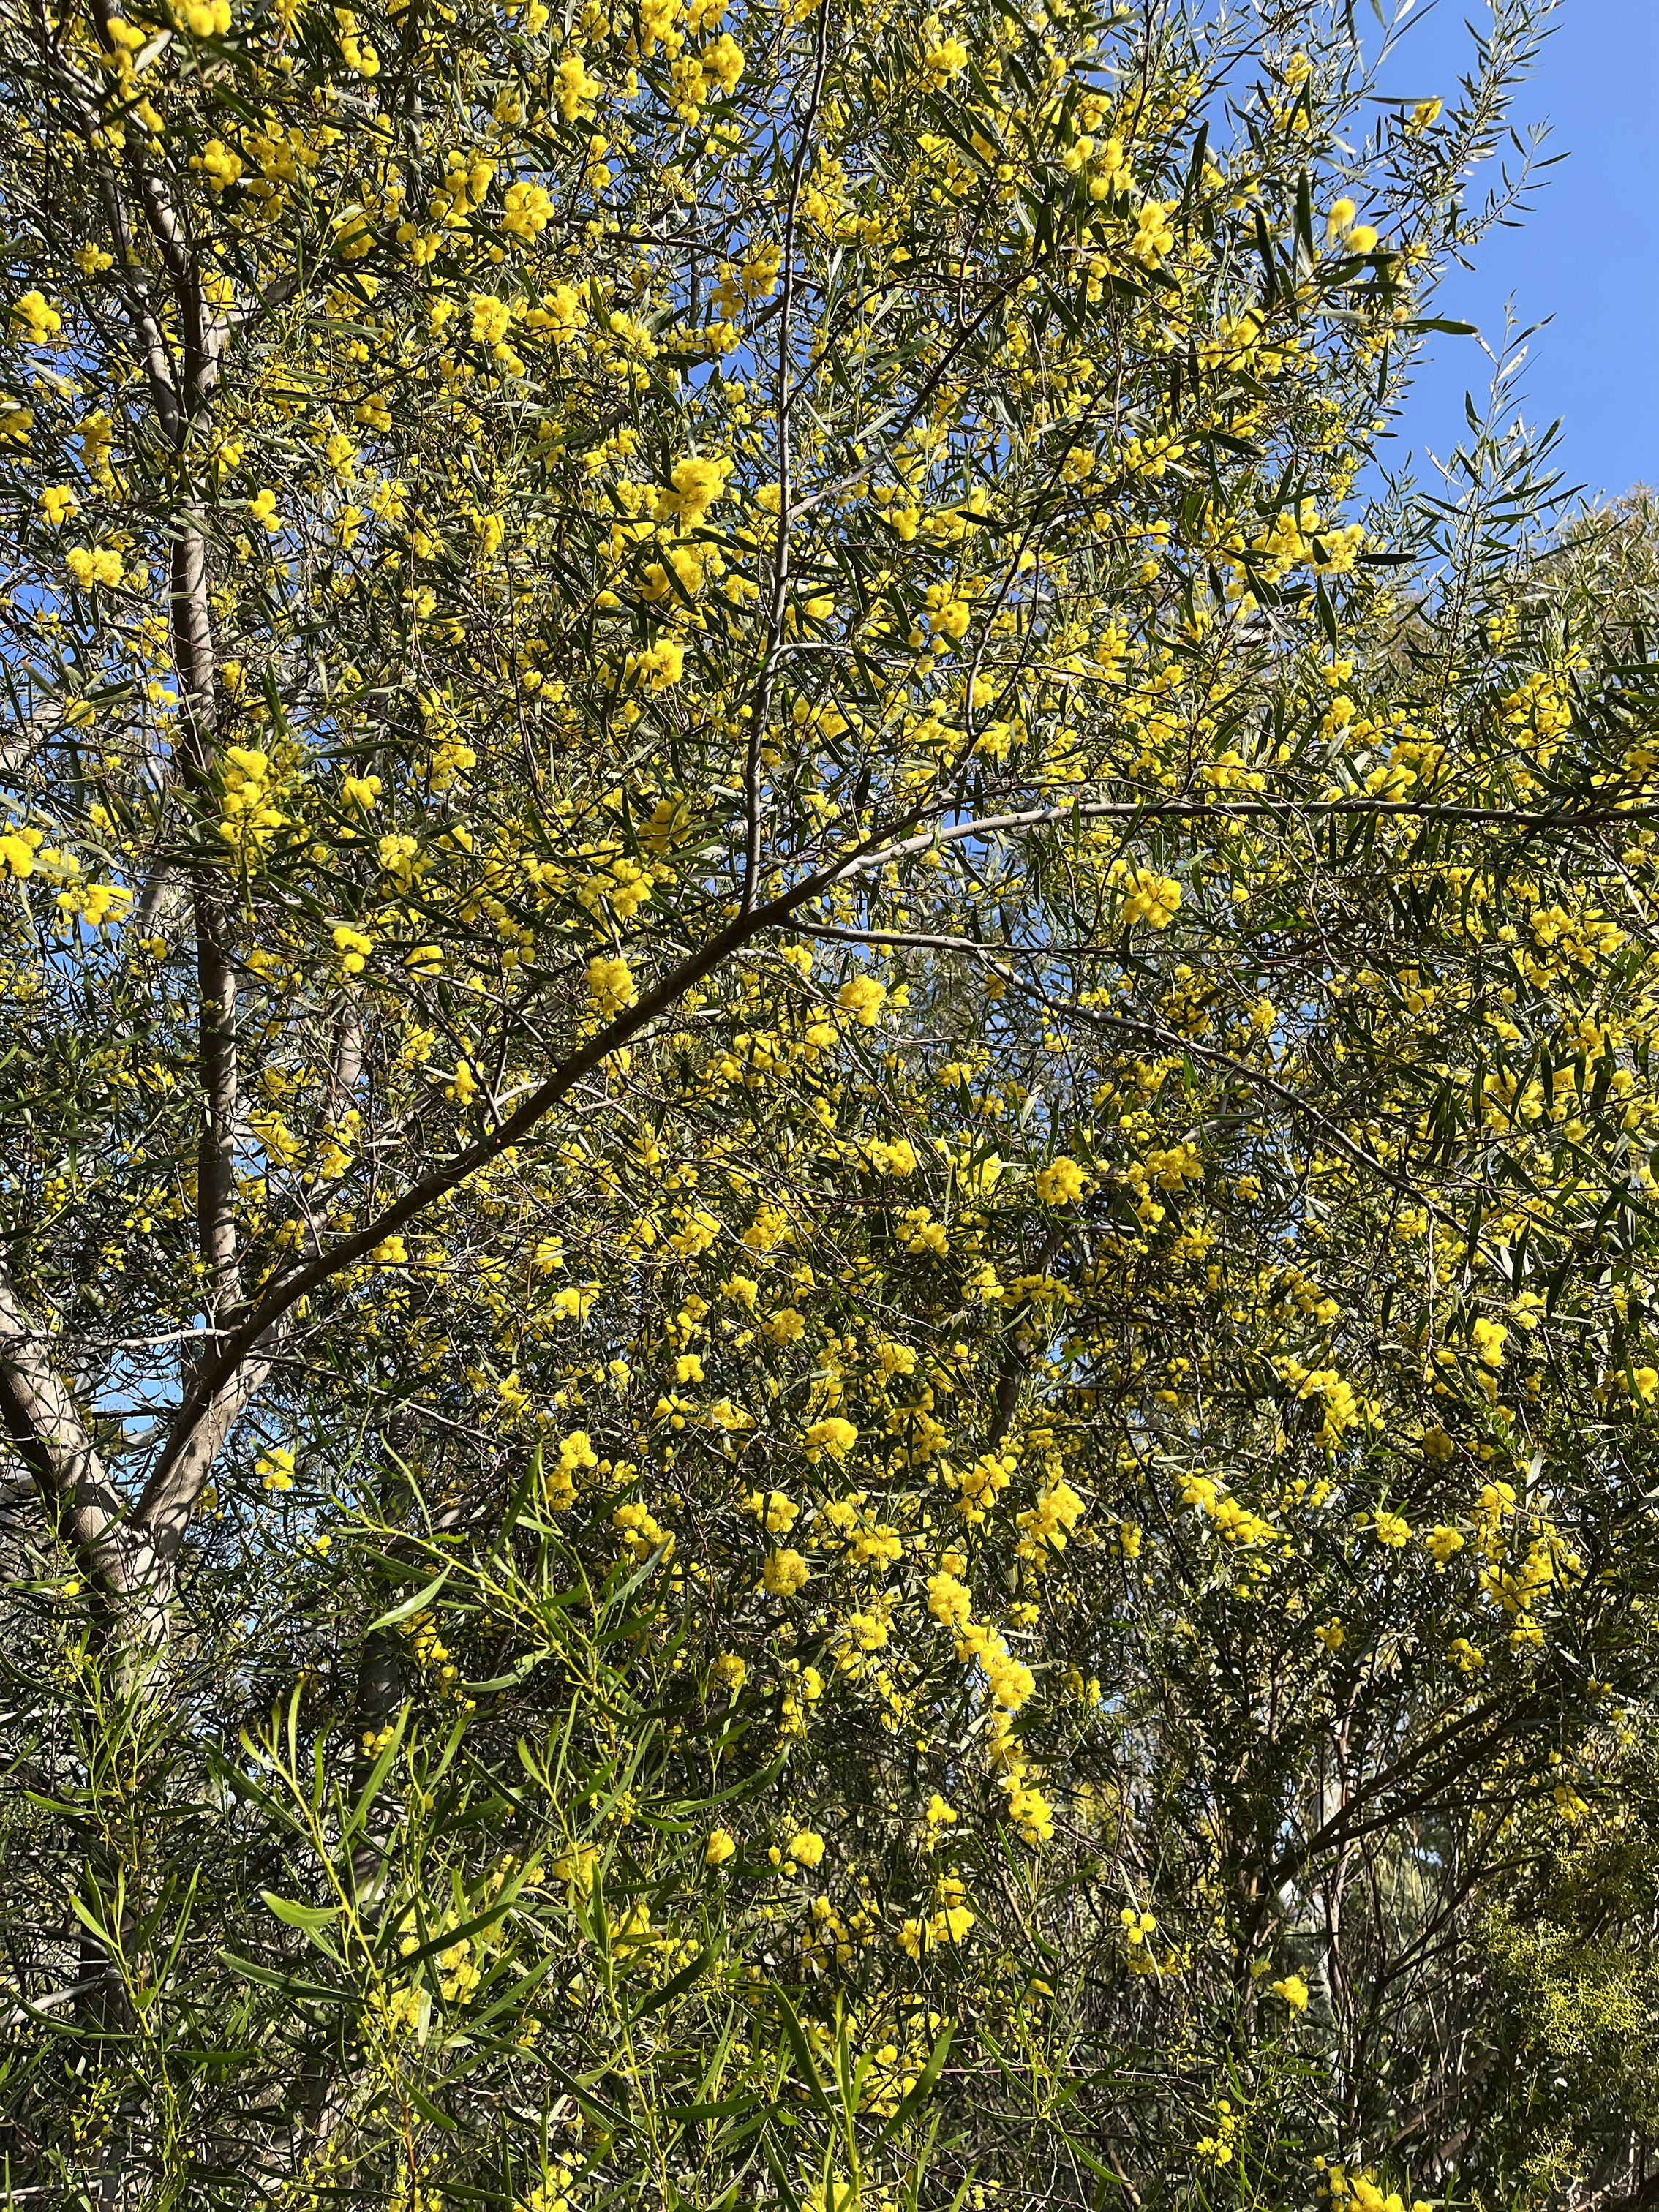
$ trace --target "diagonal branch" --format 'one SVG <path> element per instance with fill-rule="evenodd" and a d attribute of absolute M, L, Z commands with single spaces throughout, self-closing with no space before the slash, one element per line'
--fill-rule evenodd
<path fill-rule="evenodd" d="M 239 1412 L 253 1393 L 238 1382 L 245 1364 L 256 1355 L 268 1365 L 274 1349 L 267 1340 L 302 1297 L 368 1257 L 386 1237 L 401 1231 L 445 1196 L 520 1142 L 582 1082 L 753 938 L 783 923 L 831 887 L 850 864 L 844 859 L 827 864 L 764 906 L 739 914 L 579 1048 L 490 1130 L 426 1175 L 368 1223 L 322 1250 L 308 1255 L 270 1279 L 250 1310 L 221 1334 L 216 1352 L 204 1360 L 172 1424 L 169 1439 L 144 1489 L 135 1517 L 165 1560 L 173 1556 L 212 1461 L 206 1440 L 222 1429 L 221 1398 L 228 1393 Z"/>
<path fill-rule="evenodd" d="M 1578 812 L 1569 805 L 1531 812 L 1508 807 L 1461 805 L 1433 799 L 1391 801 L 1361 795 L 1316 801 L 1149 797 L 1128 800 L 1077 799 L 950 823 L 936 822 L 927 829 L 845 863 L 840 878 L 846 881 L 940 846 L 1057 825 L 1072 819 L 1121 821 L 1129 826 L 1169 819 L 1262 820 L 1282 823 L 1370 817 L 1519 829 L 1592 830 L 1659 818 L 1659 802 L 1628 803 L 1602 801 Z"/>

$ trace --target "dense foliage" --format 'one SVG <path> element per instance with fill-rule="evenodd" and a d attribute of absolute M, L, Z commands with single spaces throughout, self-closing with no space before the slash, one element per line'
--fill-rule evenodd
<path fill-rule="evenodd" d="M 6 1455 L 0 2154 L 20 2203 L 901 2212 L 900 2207 L 1646 2203 L 1659 1995 L 1655 1678 L 1659 775 L 1652 519 L 1639 503 L 1542 537 L 1552 486 L 1526 436 L 1478 417 L 1446 496 L 1355 497 L 1431 315 L 1435 278 L 1510 201 L 1468 198 L 1537 39 L 1536 8 L 1503 0 L 1456 94 L 1379 100 L 1342 8 L 955 4 L 918 20 L 879 0 L 399 1 L 350 10 L 289 0 L 4 0 L 0 502 L 5 518 L 0 1388 Z"/>

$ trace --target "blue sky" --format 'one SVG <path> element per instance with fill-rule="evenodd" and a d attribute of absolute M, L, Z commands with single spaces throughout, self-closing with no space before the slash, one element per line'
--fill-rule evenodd
<path fill-rule="evenodd" d="M 1495 230 L 1475 252 L 1473 273 L 1450 270 L 1433 312 L 1477 324 L 1491 343 L 1501 338 L 1505 303 L 1511 296 L 1522 326 L 1551 319 L 1530 342 L 1523 396 L 1527 415 L 1540 425 L 1564 418 L 1559 459 L 1570 483 L 1614 495 L 1638 480 L 1659 487 L 1659 282 L 1652 269 L 1655 152 L 1659 149 L 1659 0 L 1562 0 L 1533 76 L 1520 88 L 1511 115 L 1522 137 L 1534 121 L 1553 125 L 1545 154 L 1568 155 L 1547 172 L 1521 228 Z M 1396 440 L 1379 448 L 1389 466 L 1409 448 L 1445 453 L 1463 430 L 1463 393 L 1472 386 L 1483 396 L 1492 370 L 1474 339 L 1437 337 L 1409 397 Z M 1419 0 L 1381 82 L 1383 92 L 1450 96 L 1472 52 L 1465 21 L 1486 20 L 1485 0 Z M 1358 21 L 1370 11 L 1358 0 Z"/>

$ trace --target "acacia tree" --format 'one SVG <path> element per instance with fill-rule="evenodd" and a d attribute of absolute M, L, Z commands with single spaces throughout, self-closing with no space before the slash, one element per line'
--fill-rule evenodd
<path fill-rule="evenodd" d="M 999 32 L 977 60 L 957 38 L 830 52 L 831 25 L 781 24 L 748 55 L 714 25 L 477 26 L 452 40 L 403 10 L 393 26 L 284 19 L 13 23 L 10 198 L 19 231 L 13 431 L 20 539 L 16 673 L 33 774 L 81 789 L 101 853 L 21 839 L 13 873 L 64 876 L 58 913 L 96 929 L 139 888 L 119 972 L 93 958 L 84 972 L 162 1036 L 179 1019 L 180 945 L 190 946 L 191 1071 L 161 1151 L 196 1182 L 185 1301 L 204 1328 L 136 1510 L 96 1455 L 22 1314 L 9 1323 L 21 1430 L 111 1594 L 166 1595 L 182 1534 L 216 1457 L 300 1301 L 370 1256 L 546 1117 L 612 1053 L 720 965 L 825 891 L 964 839 L 963 809 L 1058 818 L 1103 760 L 1058 711 L 1089 668 L 1046 670 L 1060 642 L 1120 674 L 1118 593 L 1068 574 L 1055 526 L 1073 523 L 1073 568 L 1127 561 L 1126 604 L 1182 588 L 1149 570 L 1180 432 L 1204 444 L 1206 547 L 1238 573 L 1351 568 L 1359 531 L 1314 519 L 1337 495 L 1373 352 L 1397 311 L 1405 258 L 1336 221 L 1326 254 L 1238 285 L 1237 313 L 1183 404 L 1175 294 L 1221 283 L 1250 230 L 1276 161 L 1271 130 L 1237 176 L 1186 155 L 1219 53 L 1177 102 L 1164 85 L 1174 26 L 1140 59 L 1139 94 L 1061 71 L 1097 52 L 1098 30 Z M 354 1219 L 342 1234 L 315 1198 L 283 1202 L 310 1132 L 276 1140 L 253 1221 L 237 1172 L 264 1106 L 245 1097 L 239 1033 L 267 1035 L 300 994 L 315 1011 L 293 1119 L 362 1125 L 319 1185 Z M 420 1127 L 423 1175 L 355 1106 L 375 974 L 394 975 L 399 1016 L 432 1025 L 456 1137 Z M 932 118 L 956 131 L 988 99 L 1007 155 L 975 183 L 945 134 L 919 130 L 916 174 L 896 194 L 891 147 Z M 1431 226 L 1447 149 L 1420 121 L 1388 149 L 1406 228 Z M 1255 530 L 1260 459 L 1212 392 L 1243 375 L 1291 503 Z M 1338 371 L 1281 347 L 1328 295 L 1370 321 Z M 563 1035 L 559 1070 L 514 1089 L 525 1048 Z M 452 962 L 482 1001 L 466 1035 L 442 1002 Z M 741 351 L 744 376 L 698 374 Z M 617 90 L 592 70 L 616 44 Z"/>
<path fill-rule="evenodd" d="M 6 12 L 9 994 L 13 1027 L 0 1404 L 41 1509 L 22 1523 L 8 1663 L 18 1688 L 14 2185 L 155 2203 L 200 2192 L 734 2203 L 1042 2185 L 1055 2196 L 1282 2182 L 1304 2156 L 1379 2156 L 1390 2087 L 1335 1946 L 1332 1900 L 1378 1823 L 1474 1817 L 1646 1664 L 1626 1607 L 1644 1554 L 1604 1447 L 1518 1477 L 1594 1392 L 1613 1437 L 1640 1429 L 1648 988 L 1645 703 L 1513 587 L 1489 452 L 1427 607 L 1346 502 L 1447 250 L 1480 227 L 1460 198 L 1529 49 L 1530 11 L 1506 5 L 1462 100 L 1391 107 L 1357 151 L 1340 136 L 1367 87 L 1347 33 L 1300 2 L 1251 14 L 775 9 L 259 10 Z M 1321 1911 L 1330 2033 L 1352 2068 L 1275 2136 L 1241 2116 L 1299 2077 L 1310 2048 L 1261 2029 L 1275 1942 L 1281 2016 L 1301 2022 Z"/>

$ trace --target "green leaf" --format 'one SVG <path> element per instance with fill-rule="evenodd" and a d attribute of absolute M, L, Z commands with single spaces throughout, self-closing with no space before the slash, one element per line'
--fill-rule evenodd
<path fill-rule="evenodd" d="M 948 2022 L 943 2028 L 922 2071 L 878 2136 L 878 2142 L 885 2143 L 909 2121 L 928 2096 L 939 2076 L 952 2041 L 953 2029 Z"/>
<path fill-rule="evenodd" d="M 406 2074 L 399 2078 L 399 2090 L 430 2123 L 451 2132 L 458 2132 L 459 2124 L 439 2108 Z"/>
<path fill-rule="evenodd" d="M 662 2108 L 663 2118 L 684 2124 L 724 2118 L 746 2114 L 761 2107 L 767 2100 L 757 2093 L 742 2091 L 718 2102 L 683 2106 L 666 2106 Z"/>
<path fill-rule="evenodd" d="M 701 1954 L 678 1970 L 670 1979 L 647 1996 L 636 2008 L 629 2023 L 631 2027 L 653 2012 L 665 2007 L 694 1984 L 717 1962 L 716 1957 L 708 1954 Z"/>
<path fill-rule="evenodd" d="M 239 1978 L 279 1992 L 292 2002 L 312 2002 L 335 2008 L 344 2006 L 356 2009 L 356 2000 L 354 1991 L 312 1983 L 295 1974 L 247 1960 L 225 1948 L 217 1954 L 221 1963 Z"/>
<path fill-rule="evenodd" d="M 399 1624 L 417 1613 L 429 1603 L 448 1578 L 451 1570 L 447 1565 L 433 1580 L 405 1601 L 385 1613 L 370 1624 L 365 1633 L 371 1634 Z"/>
<path fill-rule="evenodd" d="M 259 1895 L 270 1911 L 284 1923 L 313 1935 L 331 1925 L 337 1915 L 338 1906 L 312 1906 L 283 1898 L 271 1892 L 261 1889 Z"/>

